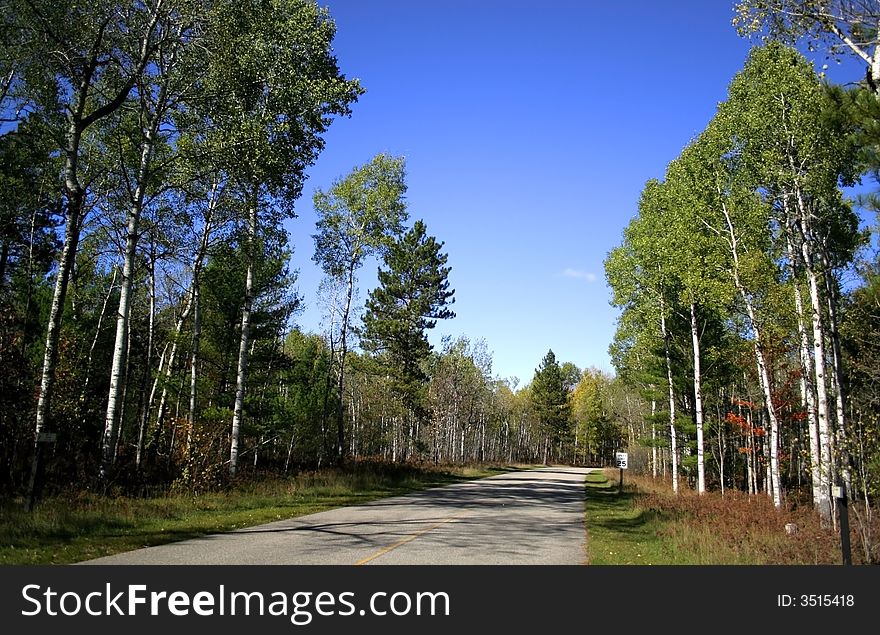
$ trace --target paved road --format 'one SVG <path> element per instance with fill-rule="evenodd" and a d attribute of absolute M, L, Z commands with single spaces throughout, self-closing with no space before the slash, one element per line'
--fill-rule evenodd
<path fill-rule="evenodd" d="M 587 468 L 552 467 L 511 473 L 286 520 L 226 533 L 128 552 L 93 560 L 87 564 L 396 564 L 582 564 L 585 559 L 584 500 L 583 484 Z"/>

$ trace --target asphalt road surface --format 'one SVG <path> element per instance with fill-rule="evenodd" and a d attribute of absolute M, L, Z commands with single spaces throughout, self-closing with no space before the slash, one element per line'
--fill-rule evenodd
<path fill-rule="evenodd" d="M 89 561 L 85 564 L 152 564 L 209 565 L 266 564 L 296 565 L 315 564 L 415 564 L 503 564 L 520 565 L 581 564 L 585 562 L 584 481 L 588 468 L 553 467 L 510 473 L 290 519 L 230 532 L 118 554 Z"/>

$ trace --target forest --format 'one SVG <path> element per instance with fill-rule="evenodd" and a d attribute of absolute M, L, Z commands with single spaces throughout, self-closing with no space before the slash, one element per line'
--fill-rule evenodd
<path fill-rule="evenodd" d="M 350 116 L 365 87 L 345 75 L 332 49 L 335 25 L 329 12 L 310 0 L 151 0 L 129 3 L 8 0 L 0 22 L 0 317 L 0 494 L 33 505 L 41 495 L 75 488 L 111 495 L 158 495 L 171 491 L 201 492 L 225 487 L 243 475 L 282 474 L 361 461 L 460 464 L 484 462 L 609 465 L 618 449 L 630 450 L 630 468 L 699 492 L 734 489 L 771 498 L 774 505 L 811 504 L 825 525 L 835 524 L 839 497 L 847 495 L 866 542 L 880 485 L 880 274 L 875 235 L 858 216 L 875 214 L 880 166 L 880 8 L 873 1 L 745 0 L 737 4 L 734 25 L 742 35 L 761 35 L 711 122 L 670 161 L 664 178 L 648 180 L 619 244 L 605 259 L 606 279 L 620 316 L 611 352 L 615 373 L 580 367 L 548 351 L 527 383 L 497 377 L 486 340 L 461 335 L 432 346 L 428 336 L 439 320 L 455 319 L 445 243 L 408 207 L 406 159 L 381 152 L 330 183 L 315 184 L 316 226 L 286 231 L 332 122 Z M 865 63 L 865 77 L 858 85 L 835 86 L 802 54 L 804 48 Z M 317 298 L 301 298 L 290 262 L 294 248 L 320 266 L 325 278 Z M 321 305 L 325 318 L 322 332 L 304 332 L 295 321 L 305 302 Z M 378 284 L 360 305 L 360 274 L 378 261 Z"/>
<path fill-rule="evenodd" d="M 34 503 L 40 494 L 78 488 L 110 494 L 158 494 L 173 490 L 199 492 L 225 486 L 239 474 L 288 473 L 358 460 L 437 463 L 569 461 L 595 462 L 607 459 L 620 443 L 614 408 L 636 420 L 636 404 L 615 380 L 600 371 L 583 372 L 548 352 L 529 387 L 493 376 L 491 355 L 483 339 L 446 338 L 436 351 L 426 335 L 438 320 L 454 318 L 446 253 L 422 220 L 409 219 L 405 159 L 381 153 L 313 194 L 320 221 L 293 240 L 284 230 L 334 119 L 348 116 L 364 88 L 342 72 L 331 48 L 336 26 L 328 12 L 307 0 L 238 1 L 154 0 L 127 5 L 106 1 L 82 4 L 15 0 L 4 7 L 1 36 L 2 116 L 0 143 L 0 365 L 0 492 Z M 323 333 L 302 332 L 295 324 L 302 303 L 289 262 L 293 248 L 308 252 L 326 275 L 317 302 L 326 313 Z M 379 286 L 358 306 L 358 273 L 371 258 L 380 261 Z"/>
<path fill-rule="evenodd" d="M 709 124 L 669 163 L 664 178 L 646 181 L 636 214 L 606 261 L 606 274 L 621 315 L 612 351 L 618 375 L 650 402 L 651 470 L 671 474 L 672 488 L 691 487 L 700 492 L 730 488 L 768 496 L 777 508 L 790 504 L 812 504 L 825 527 L 838 523 L 835 511 L 843 497 L 848 497 L 864 542 L 870 543 L 880 474 L 878 435 L 878 325 L 878 268 L 876 234 L 862 225 L 857 212 L 876 213 L 880 65 L 876 25 L 880 9 L 874 2 L 748 1 L 738 3 L 735 24 L 742 34 L 764 33 L 763 45 L 754 47 Z M 847 87 L 830 84 L 792 44 L 800 42 L 833 56 L 854 55 L 868 64 L 863 82 Z"/>

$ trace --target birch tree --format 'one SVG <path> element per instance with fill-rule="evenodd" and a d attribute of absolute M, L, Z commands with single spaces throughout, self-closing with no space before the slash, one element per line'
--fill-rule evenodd
<path fill-rule="evenodd" d="M 866 80 L 875 96 L 880 97 L 880 5 L 874 0 L 742 0 L 736 4 L 736 16 L 732 22 L 742 36 L 762 32 L 789 45 L 803 38 L 811 50 L 817 46 L 824 46 L 831 56 L 850 55 L 862 60 L 866 66 Z"/>
<path fill-rule="evenodd" d="M 204 82 L 206 93 L 215 99 L 212 107 L 216 143 L 228 151 L 220 167 L 227 172 L 245 204 L 245 228 L 248 262 L 240 327 L 240 342 L 231 435 L 229 471 L 234 476 L 238 465 L 240 429 L 244 415 L 256 251 L 261 225 L 274 225 L 293 215 L 293 203 L 301 193 L 306 168 L 313 163 L 323 146 L 323 136 L 334 116 L 345 115 L 362 90 L 356 80 L 347 80 L 339 69 L 331 47 L 336 28 L 327 11 L 306 0 L 274 0 L 270 2 L 225 2 L 214 5 L 209 22 L 212 64 Z"/>
<path fill-rule="evenodd" d="M 694 414 L 696 427 L 697 461 L 697 489 L 700 494 L 706 493 L 705 462 L 703 384 L 701 341 L 702 322 L 707 318 L 702 314 L 724 311 L 729 302 L 729 286 L 720 274 L 726 262 L 710 228 L 701 216 L 706 204 L 703 190 L 707 185 L 704 171 L 705 159 L 699 152 L 697 142 L 693 142 L 667 169 L 666 187 L 669 193 L 668 203 L 671 207 L 666 237 L 672 256 L 669 265 L 680 282 L 682 304 L 686 307 L 690 329 L 693 369 Z"/>
<path fill-rule="evenodd" d="M 833 474 L 832 455 L 834 429 L 830 405 L 826 342 L 830 331 L 827 321 L 836 317 L 826 311 L 826 278 L 834 273 L 823 266 L 820 247 L 831 239 L 835 227 L 849 227 L 851 232 L 857 226 L 851 209 L 842 202 L 837 182 L 849 171 L 847 164 L 851 160 L 841 135 L 830 126 L 823 112 L 826 96 L 812 68 L 798 53 L 774 42 L 767 46 L 753 50 L 743 71 L 732 81 L 729 98 L 722 110 L 738 141 L 745 170 L 749 171 L 757 190 L 773 211 L 781 252 L 786 241 L 792 241 L 797 259 L 795 266 L 803 271 L 809 294 L 812 343 L 812 378 L 816 393 L 815 400 L 820 491 L 815 502 L 823 521 L 831 522 L 830 488 Z M 841 420 L 838 427 L 843 434 L 844 424 Z"/>
<path fill-rule="evenodd" d="M 59 150 L 64 162 L 61 188 L 64 198 L 65 226 L 63 244 L 58 262 L 52 301 L 47 325 L 41 377 L 35 419 L 35 448 L 29 488 L 29 500 L 33 502 L 35 481 L 40 463 L 40 444 L 36 441 L 47 424 L 58 358 L 58 344 L 69 279 L 75 257 L 88 195 L 83 175 L 90 168 L 83 158 L 83 147 L 89 132 L 116 112 L 128 97 L 149 62 L 162 35 L 159 25 L 166 10 L 166 0 L 155 0 L 122 8 L 115 2 L 101 1 L 79 6 L 64 3 L 25 1 L 15 1 L 8 8 L 16 30 L 25 34 L 26 44 L 18 49 L 25 56 L 22 62 L 21 94 L 37 110 L 59 116 L 56 132 Z"/>
<path fill-rule="evenodd" d="M 184 5 L 181 10 L 169 12 L 160 28 L 167 35 L 155 48 L 154 61 L 137 80 L 138 107 L 136 116 L 135 135 L 131 145 L 139 149 L 131 171 L 123 164 L 121 174 L 128 197 L 125 221 L 123 259 L 119 301 L 116 320 L 116 331 L 103 436 L 99 478 L 105 480 L 115 459 L 120 409 L 128 344 L 132 287 L 137 249 L 141 234 L 140 224 L 143 211 L 151 196 L 166 186 L 162 179 L 156 178 L 153 162 L 158 146 L 167 140 L 171 115 L 191 85 L 189 75 L 194 69 L 189 67 L 186 74 L 180 72 L 181 47 L 192 45 L 191 34 L 196 18 L 191 14 L 192 8 Z"/>
<path fill-rule="evenodd" d="M 613 292 L 612 304 L 645 317 L 640 320 L 643 324 L 655 324 L 660 337 L 664 360 L 668 413 L 672 483 L 674 492 L 678 493 L 679 483 L 678 431 L 676 421 L 676 389 L 674 380 L 671 345 L 672 335 L 667 323 L 679 291 L 662 243 L 669 206 L 666 184 L 651 179 L 646 185 L 639 200 L 639 215 L 624 229 L 623 244 L 611 251 L 605 262 L 606 278 Z"/>
<path fill-rule="evenodd" d="M 314 197 L 314 206 L 319 215 L 313 260 L 344 289 L 339 326 L 339 349 L 337 377 L 337 431 L 336 460 L 342 462 L 345 452 L 344 417 L 345 369 L 349 343 L 352 302 L 359 270 L 368 256 L 383 252 L 401 231 L 408 216 L 403 198 L 406 191 L 404 159 L 381 154 L 375 157 L 367 164 L 355 168 L 349 175 L 335 182 L 327 192 L 316 190 Z"/>

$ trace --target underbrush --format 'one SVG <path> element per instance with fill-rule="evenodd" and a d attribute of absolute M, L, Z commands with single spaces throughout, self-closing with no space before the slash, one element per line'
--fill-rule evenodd
<path fill-rule="evenodd" d="M 617 470 L 606 470 L 604 477 L 610 485 L 606 494 L 614 500 L 603 502 L 596 499 L 600 492 L 587 493 L 588 531 L 591 521 L 599 529 L 600 544 L 589 548 L 595 561 L 609 563 L 682 564 L 777 564 L 806 565 L 837 564 L 841 562 L 840 542 L 837 531 L 822 527 L 818 516 L 810 505 L 790 505 L 778 510 L 765 495 L 750 496 L 739 491 L 707 492 L 702 496 L 684 487 L 674 496 L 669 484 L 646 477 L 627 475 L 624 493 L 617 494 Z M 853 563 L 860 564 L 869 562 L 862 538 L 852 513 L 850 519 Z M 610 549 L 601 544 L 603 532 L 614 528 L 612 510 L 615 515 L 634 519 L 625 527 L 631 539 L 621 531 Z M 880 530 L 874 525 L 870 530 L 876 536 Z M 617 558 L 608 557 L 611 550 Z M 794 530 L 787 533 L 786 525 Z"/>

